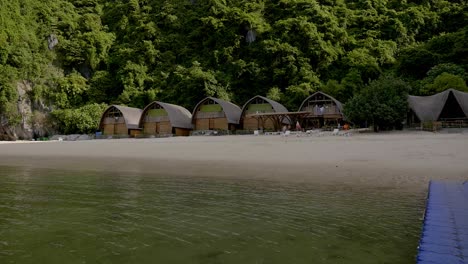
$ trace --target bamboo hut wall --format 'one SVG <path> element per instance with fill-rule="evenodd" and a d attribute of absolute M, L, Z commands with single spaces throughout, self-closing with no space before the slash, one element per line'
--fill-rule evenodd
<path fill-rule="evenodd" d="M 157 132 L 160 134 L 171 134 L 172 132 L 172 127 L 170 122 L 168 121 L 164 122 L 160 122 L 156 124 L 158 124 L 158 127 Z"/>
<path fill-rule="evenodd" d="M 261 125 L 258 119 L 250 117 L 243 119 L 243 126 L 244 130 L 257 130 Z"/>
<path fill-rule="evenodd" d="M 246 130 L 256 130 L 261 128 L 265 130 L 273 130 L 275 129 L 273 121 L 271 119 L 267 119 L 262 122 L 262 121 L 252 117 L 247 117 L 243 119 L 243 128 Z"/>
<path fill-rule="evenodd" d="M 195 129 L 198 130 L 228 130 L 228 123 L 226 118 L 204 118 L 200 119 L 196 119 L 195 124 Z"/>
<path fill-rule="evenodd" d="M 228 130 L 228 123 L 226 118 L 216 118 L 211 120 L 214 120 L 214 127 L 212 127 L 212 129 L 221 130 Z"/>
<path fill-rule="evenodd" d="M 115 124 L 115 134 L 118 135 L 128 135 L 128 131 L 127 127 L 125 123 L 117 123 L 119 124 Z"/>
<path fill-rule="evenodd" d="M 104 124 L 103 133 L 105 135 L 110 135 L 114 134 L 114 124 Z"/>
<path fill-rule="evenodd" d="M 163 122 L 145 122 L 143 125 L 143 133 L 147 135 L 166 134 L 171 134 L 172 132 L 172 127 L 170 122 L 169 121 L 165 121 Z"/>
<path fill-rule="evenodd" d="M 151 135 L 156 133 L 156 123 L 152 122 L 145 122 L 143 126 L 143 133 L 147 135 Z"/>
<path fill-rule="evenodd" d="M 179 128 L 175 128 L 175 135 L 178 136 L 188 136 L 190 135 L 190 131 L 189 129 Z"/>
<path fill-rule="evenodd" d="M 195 128 L 197 130 L 209 130 L 209 119 L 196 119 Z"/>
<path fill-rule="evenodd" d="M 130 131 L 130 135 L 131 137 L 135 137 L 141 134 L 141 130 L 139 129 L 131 129 Z"/>

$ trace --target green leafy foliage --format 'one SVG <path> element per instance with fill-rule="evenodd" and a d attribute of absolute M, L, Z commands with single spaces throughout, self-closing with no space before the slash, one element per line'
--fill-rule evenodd
<path fill-rule="evenodd" d="M 28 80 L 33 86 L 32 97 L 59 111 L 68 111 L 95 104 L 123 104 L 141 108 L 154 99 L 182 105 L 190 109 L 204 96 L 216 96 L 242 105 L 250 98 L 258 94 L 277 100 L 292 110 L 297 109 L 302 100 L 315 91 L 322 90 L 345 103 L 352 98 L 351 104 L 355 103 L 373 81 L 392 73 L 412 85 L 411 93 L 428 94 L 448 87 L 464 89 L 460 79 L 467 80 L 468 58 L 467 14 L 465 1 L 441 1 L 281 0 L 277 1 L 255 0 L 205 0 L 201 1 L 177 0 L 146 1 L 128 0 L 12 0 L 0 2 L 0 114 L 4 120 L 15 120 L 15 105 L 18 95 L 15 88 L 17 81 Z M 72 131 L 70 124 L 58 122 Z"/>
<path fill-rule="evenodd" d="M 94 133 L 98 128 L 100 119 L 102 114 L 107 106 L 104 104 L 98 104 L 88 104 L 84 106 L 78 108 L 70 109 L 61 109 L 52 111 L 51 114 L 55 121 L 58 130 L 65 134 L 78 133 Z"/>
<path fill-rule="evenodd" d="M 425 94 L 433 94 L 441 92 L 448 89 L 454 89 L 462 91 L 468 92 L 468 88 L 463 78 L 457 75 L 452 74 L 445 72 L 443 72 L 435 78 L 433 82 L 426 85 L 424 91 Z"/>
<path fill-rule="evenodd" d="M 344 109 L 346 117 L 356 124 L 366 123 L 369 125 L 373 125 L 376 131 L 402 127 L 401 121 L 404 120 L 407 110 L 407 94 L 409 89 L 409 85 L 401 79 L 391 76 L 385 75 L 373 81 L 351 99 L 349 100 Z"/>

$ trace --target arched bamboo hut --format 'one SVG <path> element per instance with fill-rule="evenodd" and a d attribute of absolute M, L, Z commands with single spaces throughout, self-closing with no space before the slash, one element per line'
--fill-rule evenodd
<path fill-rule="evenodd" d="M 240 122 L 244 130 L 255 130 L 259 129 L 268 130 L 275 130 L 279 129 L 273 119 L 269 118 L 262 118 L 262 116 L 257 116 L 254 114 L 271 113 L 284 113 L 288 112 L 287 108 L 281 104 L 275 101 L 262 96 L 257 95 L 252 98 L 245 103 L 242 109 L 242 112 Z M 290 124 L 289 120 L 287 120 L 287 124 Z"/>
<path fill-rule="evenodd" d="M 453 89 L 449 89 L 440 93 L 429 96 L 408 96 L 408 103 L 409 107 L 408 122 L 409 125 L 418 125 L 427 122 L 434 122 L 439 121 L 443 123 L 442 126 L 463 125 L 467 126 L 468 120 L 468 93 L 463 92 Z"/>
<path fill-rule="evenodd" d="M 211 97 L 207 97 L 199 102 L 195 107 L 192 116 L 192 123 L 195 130 L 235 130 L 239 124 L 239 120 L 241 112 L 240 107 L 230 102 L 225 101 L 217 98 Z"/>
<path fill-rule="evenodd" d="M 303 121 L 303 127 L 308 128 L 317 128 L 330 125 L 335 125 L 340 122 L 344 118 L 343 113 L 343 107 L 341 103 L 337 100 L 331 96 L 322 92 L 315 92 L 315 93 L 306 98 L 301 105 L 298 111 L 301 112 L 309 112 L 309 114 Z"/>
<path fill-rule="evenodd" d="M 139 127 L 142 128 L 142 133 L 145 135 L 165 135 L 188 136 L 192 127 L 191 120 L 192 116 L 190 112 L 186 109 L 184 107 L 172 104 L 155 101 L 145 107 L 142 113 L 139 123 Z"/>
<path fill-rule="evenodd" d="M 114 105 L 110 105 L 104 112 L 101 118 L 99 127 L 101 132 L 105 135 L 128 136 L 133 136 L 137 135 L 141 131 L 138 124 L 141 116 L 142 110 L 137 108 L 133 108 L 124 106 Z"/>

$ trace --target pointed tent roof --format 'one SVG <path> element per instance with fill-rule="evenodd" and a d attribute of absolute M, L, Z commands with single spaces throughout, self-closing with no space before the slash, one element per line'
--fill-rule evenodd
<path fill-rule="evenodd" d="M 468 93 L 459 91 L 457 90 L 451 89 L 460 106 L 467 117 L 468 117 Z"/>
<path fill-rule="evenodd" d="M 101 122 L 100 123 L 102 124 L 105 113 L 109 110 L 114 107 L 120 111 L 124 117 L 125 123 L 128 129 L 135 129 L 139 128 L 139 121 L 142 113 L 141 109 L 124 106 L 118 105 L 110 105 L 104 112 L 101 118 Z"/>
<path fill-rule="evenodd" d="M 279 112 L 281 113 L 288 112 L 287 108 L 281 104 L 275 101 L 265 97 L 258 95 L 255 96 L 246 102 L 242 108 L 242 114 L 245 112 L 246 108 L 254 99 L 259 98 L 265 101 L 270 104 L 273 108 L 274 112 Z"/>
<path fill-rule="evenodd" d="M 343 107 L 342 103 L 333 97 L 320 91 L 314 93 L 305 99 L 300 106 L 298 111 L 302 111 L 301 110 L 306 102 L 311 98 L 318 94 L 320 94 L 326 97 L 327 97 L 333 101 L 337 106 L 341 114 L 342 112 L 343 114 Z"/>
<path fill-rule="evenodd" d="M 143 121 L 144 117 L 144 113 L 146 113 L 153 105 L 157 104 L 161 106 L 168 114 L 169 119 L 172 126 L 173 127 L 181 128 L 192 129 L 191 118 L 192 120 L 192 114 L 185 108 L 181 106 L 162 102 L 157 101 L 153 101 L 153 102 L 147 105 L 143 110 L 139 123 L 141 128 Z"/>
<path fill-rule="evenodd" d="M 441 113 L 451 92 L 452 92 L 463 111 L 468 118 L 468 93 L 466 93 L 452 89 L 449 89 L 439 93 L 429 96 L 413 96 L 409 95 L 408 98 L 409 108 L 413 111 L 420 121 L 433 121 L 438 120 Z"/>
<path fill-rule="evenodd" d="M 228 123 L 235 124 L 239 124 L 240 114 L 241 116 L 241 111 L 240 107 L 232 103 L 218 98 L 210 97 L 206 97 L 206 98 L 202 100 L 195 106 L 194 111 L 192 115 L 192 119 L 196 117 L 195 112 L 199 107 L 201 104 L 210 99 L 214 101 L 221 106 L 225 114 L 228 121 Z"/>

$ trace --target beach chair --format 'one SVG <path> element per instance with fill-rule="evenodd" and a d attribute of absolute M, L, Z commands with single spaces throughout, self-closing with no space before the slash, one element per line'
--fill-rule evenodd
<path fill-rule="evenodd" d="M 334 129 L 332 133 L 333 136 L 339 135 L 339 129 Z"/>

